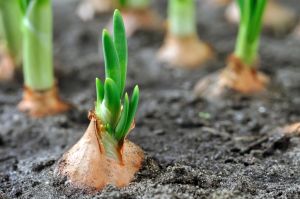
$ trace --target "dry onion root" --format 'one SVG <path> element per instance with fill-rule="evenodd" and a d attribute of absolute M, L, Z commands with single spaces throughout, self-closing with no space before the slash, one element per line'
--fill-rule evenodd
<path fill-rule="evenodd" d="M 265 13 L 263 19 L 263 26 L 265 29 L 275 33 L 276 34 L 283 34 L 289 32 L 296 24 L 297 19 L 296 15 L 294 11 L 286 7 L 285 7 L 278 3 L 274 0 L 269 0 L 267 4 Z M 234 0 L 229 6 L 226 11 L 225 15 L 228 21 L 232 23 L 237 24 L 239 23 L 239 13 L 237 5 Z"/>

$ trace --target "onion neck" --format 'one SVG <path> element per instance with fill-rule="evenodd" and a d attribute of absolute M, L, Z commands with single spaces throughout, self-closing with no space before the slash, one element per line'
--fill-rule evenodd
<path fill-rule="evenodd" d="M 249 31 L 248 27 L 241 25 L 239 29 L 239 31 L 235 49 L 234 55 L 241 59 L 245 64 L 251 67 L 253 67 L 255 64 L 257 60 L 258 55 L 259 37 L 255 38 L 253 41 L 249 41 L 248 38 L 248 31 Z"/>
<path fill-rule="evenodd" d="M 31 5 L 27 9 L 23 19 L 23 47 L 24 73 L 25 85 L 30 88 L 36 91 L 44 91 L 48 90 L 53 87 L 54 83 L 53 56 L 53 52 L 52 45 L 53 41 L 52 32 L 52 8 L 51 1 L 47 0 L 45 1 L 30 1 Z"/>
<path fill-rule="evenodd" d="M 196 7 L 194 0 L 169 0 L 168 15 L 169 29 L 170 33 L 177 36 L 184 37 L 192 35 L 196 33 L 196 18 L 195 5 Z"/>
<path fill-rule="evenodd" d="M 114 160 L 120 162 L 118 163 L 122 164 L 122 153 L 123 141 L 120 141 L 116 140 L 101 122 L 101 121 L 94 113 L 92 117 L 96 117 L 97 135 L 98 141 L 101 147 L 101 153 L 106 154 L 104 155 Z"/>

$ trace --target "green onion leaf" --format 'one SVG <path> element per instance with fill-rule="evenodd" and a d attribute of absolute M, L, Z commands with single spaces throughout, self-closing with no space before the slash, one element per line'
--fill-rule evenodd
<path fill-rule="evenodd" d="M 21 32 L 22 18 L 22 13 L 19 4 L 18 0 L 0 0 L 0 9 L 1 31 L 1 39 L 4 39 L 6 45 L 6 49 L 14 61 L 16 65 L 17 65 L 21 64 L 22 58 L 22 36 Z"/>
<path fill-rule="evenodd" d="M 123 109 L 121 114 L 120 119 L 116 128 L 115 137 L 117 140 L 121 140 L 124 134 L 124 132 L 126 125 L 126 121 L 128 120 L 129 110 L 129 98 L 127 92 L 125 95 Z"/>
<path fill-rule="evenodd" d="M 123 20 L 121 14 L 118 10 L 115 10 L 113 19 L 114 29 L 114 42 L 118 56 L 120 64 L 120 70 L 121 84 L 120 89 L 121 95 L 119 96 L 122 96 L 125 88 L 126 79 L 127 67 L 127 56 L 128 58 L 127 45 L 126 34 Z"/>
<path fill-rule="evenodd" d="M 23 11 L 23 69 L 24 73 L 25 85 L 34 90 L 38 91 L 42 91 L 50 89 L 54 84 L 53 56 L 53 40 L 52 33 L 53 35 L 52 20 L 52 0 L 20 0 L 19 3 Z"/>
<path fill-rule="evenodd" d="M 240 23 L 238 36 L 237 40 L 234 54 L 242 60 L 246 64 L 252 67 L 256 61 L 257 57 L 260 34 L 263 15 L 267 0 L 236 0 L 237 3 L 240 9 Z"/>
<path fill-rule="evenodd" d="M 195 1 L 193 0 L 169 0 L 168 7 L 168 23 L 170 31 L 172 34 L 178 36 L 183 37 L 192 35 L 196 33 L 196 10 Z"/>
<path fill-rule="evenodd" d="M 98 102 L 101 103 L 104 97 L 104 87 L 100 79 L 98 78 L 96 78 L 96 88 L 97 100 L 97 104 Z"/>
<path fill-rule="evenodd" d="M 102 35 L 103 49 L 105 65 L 105 74 L 106 78 L 110 78 L 115 82 L 118 87 L 118 93 L 120 97 L 120 93 L 119 92 L 121 87 L 120 74 L 120 66 L 119 59 L 117 54 L 116 49 L 110 35 L 109 34 L 107 30 L 104 30 Z"/>
<path fill-rule="evenodd" d="M 253 24 L 253 28 L 251 32 L 251 41 L 253 41 L 258 37 L 261 30 L 261 25 L 264 12 L 267 1 L 266 0 L 262 0 L 258 3 L 257 4 L 255 11 L 254 9 Z"/>
<path fill-rule="evenodd" d="M 108 122 L 112 128 L 115 128 L 117 122 L 119 117 L 120 107 L 121 107 L 120 102 L 119 94 L 117 85 L 116 84 L 113 79 L 107 78 L 104 85 L 104 100 L 103 102 L 105 106 L 110 112 L 111 115 Z"/>
<path fill-rule="evenodd" d="M 21 10 L 24 16 L 26 13 L 26 11 L 29 4 L 31 0 L 19 0 L 19 3 Z"/>
<path fill-rule="evenodd" d="M 135 86 L 133 93 L 131 98 L 129 111 L 128 118 L 127 118 L 125 127 L 122 133 L 122 136 L 118 139 L 123 140 L 129 132 L 129 130 L 131 126 L 134 119 L 135 114 L 136 114 L 139 98 L 139 90 L 138 86 Z"/>
<path fill-rule="evenodd" d="M 244 6 L 244 0 L 236 0 L 236 2 L 240 10 L 241 20 L 242 18 L 242 17 L 244 14 L 244 8 L 243 10 Z"/>
<path fill-rule="evenodd" d="M 119 3 L 121 7 L 122 7 L 126 6 L 127 0 L 119 0 Z"/>

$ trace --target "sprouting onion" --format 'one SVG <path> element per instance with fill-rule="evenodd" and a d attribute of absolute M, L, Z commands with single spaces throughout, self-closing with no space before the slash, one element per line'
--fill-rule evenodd
<path fill-rule="evenodd" d="M 261 27 L 263 15 L 267 0 L 236 0 L 240 10 L 241 19 L 239 29 L 235 50 L 234 55 L 241 59 L 243 62 L 249 66 L 253 66 L 257 59 L 258 49 L 260 37 Z"/>
<path fill-rule="evenodd" d="M 0 12 L 1 18 L 0 16 L 1 24 L 1 35 L 2 39 L 5 43 L 6 49 L 12 58 L 15 64 L 18 65 L 21 63 L 22 53 L 22 43 L 21 24 L 22 18 L 20 8 L 18 2 L 18 0 L 0 0 Z"/>
<path fill-rule="evenodd" d="M 266 6 L 267 0 L 236 0 L 237 5 L 239 6 L 240 16 L 240 22 L 238 34 L 234 53 L 229 56 L 227 65 L 224 70 L 211 75 L 197 83 L 195 90 L 195 94 L 210 100 L 214 100 L 218 98 L 222 98 L 232 90 L 240 93 L 249 95 L 250 94 L 259 93 L 265 91 L 269 82 L 269 77 L 257 70 L 258 56 L 258 48 L 260 40 L 260 36 L 263 16 Z"/>
<path fill-rule="evenodd" d="M 107 30 L 104 30 L 102 35 L 103 49 L 105 64 L 105 74 L 106 78 L 103 84 L 100 79 L 96 78 L 96 84 L 97 98 L 95 110 L 96 115 L 104 125 L 109 135 L 118 143 L 123 141 L 130 129 L 136 112 L 139 98 L 139 91 L 138 86 L 135 86 L 131 99 L 129 97 L 127 93 L 124 94 L 126 80 L 127 66 L 127 45 L 125 29 L 121 15 L 119 11 L 115 11 L 114 16 L 114 34 L 113 39 L 110 35 Z M 108 143 L 107 146 L 111 146 Z"/>
<path fill-rule="evenodd" d="M 95 105 L 95 111 L 89 113 L 90 124 L 82 137 L 71 149 L 67 151 L 59 161 L 54 173 L 60 177 L 67 178 L 69 182 L 77 188 L 81 188 L 87 190 L 100 190 L 109 184 L 119 187 L 123 187 L 129 184 L 133 179 L 137 171 L 141 168 L 144 157 L 143 151 L 136 145 L 125 138 L 129 132 L 134 126 L 134 119 L 139 99 L 139 90 L 136 85 L 130 99 L 125 90 L 127 67 L 127 44 L 125 30 L 122 17 L 119 11 L 115 10 L 113 20 L 113 37 L 105 30 L 103 31 L 102 38 L 103 51 L 105 63 L 105 80 L 103 84 L 100 79 L 96 78 L 96 87 L 97 99 Z"/>
<path fill-rule="evenodd" d="M 188 36 L 192 35 L 196 33 L 196 24 L 195 1 L 193 0 L 169 0 L 168 13 L 169 31 L 173 34 L 179 36 Z"/>
<path fill-rule="evenodd" d="M 32 117 L 43 117 L 56 114 L 67 111 L 70 107 L 69 105 L 64 102 L 59 98 L 57 85 L 55 85 L 53 63 L 53 53 L 52 44 L 53 40 L 52 35 L 52 7 L 51 0 L 19 0 L 19 4 L 23 15 L 22 27 L 23 39 L 23 73 L 25 84 L 22 101 L 19 103 L 18 107 L 20 111 L 25 112 Z"/>
<path fill-rule="evenodd" d="M 236 0 L 240 10 L 241 19 L 234 53 L 229 56 L 228 59 L 227 65 L 224 69 L 213 74 L 199 81 L 195 87 L 195 94 L 211 101 L 215 101 L 221 99 L 228 94 L 228 91 L 233 91 L 248 95 L 259 93 L 265 91 L 269 82 L 269 77 L 257 70 L 258 58 L 258 48 L 260 40 L 260 36 L 262 20 L 267 1 L 268 0 Z"/>
<path fill-rule="evenodd" d="M 53 56 L 52 47 L 52 9 L 51 0 L 19 0 L 22 9 L 23 17 L 23 61 L 24 72 L 25 86 L 30 88 L 36 91 L 41 91 L 48 90 L 54 86 Z"/>

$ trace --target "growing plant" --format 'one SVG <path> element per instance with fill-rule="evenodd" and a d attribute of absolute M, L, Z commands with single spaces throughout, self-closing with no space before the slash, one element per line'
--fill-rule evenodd
<path fill-rule="evenodd" d="M 197 35 L 196 18 L 196 6 L 194 0 L 169 0 L 168 9 L 168 32 L 166 36 L 165 41 L 163 45 L 159 51 L 158 57 L 161 61 L 169 63 L 172 65 L 185 67 L 192 68 L 198 66 L 213 57 L 213 53 L 210 47 L 199 39 Z"/>
<path fill-rule="evenodd" d="M 267 0 L 237 0 L 241 14 L 241 18 L 240 25 L 236 45 L 234 55 L 239 58 L 242 62 L 251 67 L 254 67 L 254 65 L 257 60 L 258 48 L 260 37 L 261 27 L 261 23 L 265 7 Z"/>
<path fill-rule="evenodd" d="M 11 79 L 13 76 L 15 68 L 21 64 L 22 48 L 21 49 L 22 43 L 22 35 L 20 34 L 21 30 L 21 12 L 18 4 L 18 0 L 0 0 L 0 7 L 1 33 L 0 56 L 1 58 L 0 63 L 0 80 L 4 80 Z"/>
<path fill-rule="evenodd" d="M 241 18 L 235 50 L 228 60 L 228 66 L 220 74 L 212 76 L 200 82 L 196 87 L 196 92 L 201 95 L 208 95 L 208 93 L 213 93 L 214 95 L 221 94 L 224 90 L 224 88 L 229 88 L 239 92 L 246 93 L 246 94 L 259 92 L 264 90 L 268 81 L 267 77 L 257 71 L 258 55 L 258 49 L 260 37 L 262 18 L 267 0 L 237 0 L 237 4 L 239 5 Z"/>
<path fill-rule="evenodd" d="M 127 36 L 132 36 L 136 31 L 141 30 L 158 30 L 162 29 L 162 21 L 156 12 L 153 11 L 150 4 L 150 0 L 114 0 L 115 7 L 118 7 L 121 11 L 126 29 L 126 32 Z"/>
<path fill-rule="evenodd" d="M 114 32 L 113 39 L 105 29 L 102 34 L 102 41 L 105 64 L 105 80 L 103 84 L 100 79 L 96 78 L 96 87 L 97 99 L 95 103 L 95 110 L 88 115 L 91 121 L 89 126 L 82 138 L 60 159 L 56 172 L 60 177 L 67 177 L 74 186 L 86 189 L 94 189 L 98 190 L 103 188 L 108 184 L 112 184 L 121 187 L 126 185 L 133 179 L 134 175 L 140 168 L 143 158 L 143 151 L 125 138 L 134 126 L 134 117 L 136 112 L 139 99 L 139 90 L 136 85 L 132 93 L 131 100 L 126 92 L 124 95 L 127 69 L 127 44 L 125 30 L 121 14 L 117 9 L 113 16 Z"/>
<path fill-rule="evenodd" d="M 296 13 L 292 10 L 284 6 L 277 2 L 277 0 L 268 0 L 268 1 L 263 19 L 263 25 L 266 29 L 271 31 L 275 33 L 276 34 L 281 34 L 285 33 L 289 31 L 293 28 L 296 23 L 297 17 L 296 18 Z M 240 19 L 238 8 L 238 5 L 233 1 L 229 6 L 226 11 L 225 15 L 228 20 L 233 23 L 238 23 Z"/>
<path fill-rule="evenodd" d="M 19 4 L 21 8 L 23 16 L 23 21 L 22 25 L 23 33 L 23 70 L 25 85 L 23 99 L 19 105 L 19 110 L 26 112 L 30 115 L 36 117 L 40 117 L 66 111 L 70 107 L 61 101 L 58 96 L 58 91 L 55 83 L 53 65 L 53 58 L 52 45 L 53 41 L 52 34 L 52 9 L 51 0 L 19 0 Z"/>

